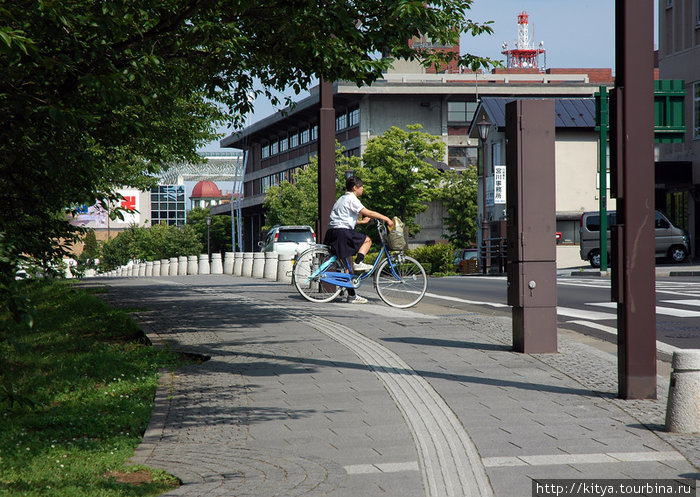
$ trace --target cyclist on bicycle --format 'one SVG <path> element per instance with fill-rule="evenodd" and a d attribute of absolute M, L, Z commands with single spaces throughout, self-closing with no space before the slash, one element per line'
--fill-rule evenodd
<path fill-rule="evenodd" d="M 358 198 L 363 194 L 363 184 L 361 179 L 354 175 L 346 179 L 346 193 L 337 200 L 332 209 L 328 227 L 323 243 L 333 247 L 338 258 L 342 261 L 357 254 L 352 265 L 353 272 L 359 272 L 368 271 L 372 266 L 362 262 L 364 258 L 369 251 L 372 243 L 370 238 L 354 229 L 357 224 L 367 224 L 372 218 L 386 222 L 390 228 L 393 227 L 393 221 L 383 214 L 365 208 Z M 357 303 L 366 303 L 367 299 L 355 294 L 354 289 L 348 289 L 348 302 Z M 358 221 L 359 214 L 364 217 Z"/>

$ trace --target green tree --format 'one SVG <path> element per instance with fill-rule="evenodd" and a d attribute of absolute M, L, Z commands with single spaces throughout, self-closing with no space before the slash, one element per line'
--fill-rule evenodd
<path fill-rule="evenodd" d="M 408 125 L 406 130 L 393 126 L 383 134 L 368 141 L 362 159 L 367 172 L 364 180 L 366 185 L 363 203 L 373 210 L 381 212 L 390 217 L 397 216 L 404 220 L 412 235 L 420 231 L 420 226 L 416 224 L 414 217 L 428 208 L 427 202 L 434 200 L 438 194 L 438 182 L 441 173 L 433 164 L 444 160 L 445 145 L 441 138 L 421 131 L 421 124 Z"/>
<path fill-rule="evenodd" d="M 100 248 L 97 240 L 95 231 L 93 229 L 89 229 L 86 234 L 83 240 L 83 249 L 81 253 L 78 257 L 78 264 L 83 268 L 90 268 L 95 266 L 95 259 L 98 259 L 100 254 Z"/>
<path fill-rule="evenodd" d="M 318 156 L 314 155 L 310 159 L 308 167 L 295 172 L 293 182 L 284 181 L 277 185 L 271 187 L 267 190 L 264 205 L 266 212 L 264 229 L 268 230 L 275 225 L 309 225 L 315 229 L 318 218 Z M 359 157 L 349 157 L 344 154 L 345 148 L 336 143 L 335 159 L 336 177 L 336 198 L 345 192 L 345 172 L 352 169 L 358 177 L 364 178 L 365 171 Z"/>
<path fill-rule="evenodd" d="M 202 245 L 197 232 L 192 226 L 176 226 L 163 223 L 149 228 L 132 225 L 112 239 L 105 242 L 102 248 L 102 257 L 100 267 L 101 271 L 107 271 L 122 265 L 127 264 L 129 260 L 152 261 L 182 256 L 197 255 L 202 253 Z"/>
<path fill-rule="evenodd" d="M 476 242 L 477 223 L 476 221 L 478 208 L 477 204 L 478 174 L 476 168 L 472 166 L 461 172 L 455 171 L 448 171 L 443 179 L 440 197 L 447 214 L 444 219 L 447 239 L 458 247 L 466 247 Z"/>
<path fill-rule="evenodd" d="M 489 24 L 474 24 L 467 14 L 473 0 L 437 0 L 429 3 L 400 0 L 309 3 L 282 0 L 230 0 L 108 1 L 76 0 L 52 1 L 19 0 L 0 3 L 0 153 L 0 232 L 6 233 L 15 251 L 46 259 L 59 256 L 64 248 L 58 240 L 71 241 L 78 233 L 65 222 L 65 208 L 115 199 L 119 186 L 146 187 L 153 183 L 152 174 L 161 171 L 168 162 L 196 160 L 195 150 L 212 139 L 220 122 L 240 127 L 251 108 L 250 94 L 266 94 L 277 104 L 273 91 L 302 90 L 317 78 L 370 83 L 381 77 L 394 59 L 375 55 L 379 53 L 430 63 L 442 63 L 459 55 L 409 47 L 406 40 L 423 34 L 439 45 L 454 43 L 462 33 L 474 35 L 493 32 Z M 491 61 L 468 54 L 459 60 L 475 69 Z"/>
<path fill-rule="evenodd" d="M 209 232 L 211 253 L 223 253 L 227 251 L 231 251 L 232 241 L 232 236 L 231 215 L 224 215 L 210 216 L 210 209 L 197 207 L 188 212 L 187 217 L 187 225 L 193 228 L 197 234 L 205 252 L 207 249 L 207 232 L 206 217 L 211 216 L 211 224 L 209 228 Z"/>

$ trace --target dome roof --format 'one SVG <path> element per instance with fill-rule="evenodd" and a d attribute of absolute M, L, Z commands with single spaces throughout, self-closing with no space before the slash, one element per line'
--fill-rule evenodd
<path fill-rule="evenodd" d="M 199 181 L 195 186 L 190 197 L 191 198 L 220 198 L 222 195 L 221 191 L 215 183 L 211 181 Z"/>

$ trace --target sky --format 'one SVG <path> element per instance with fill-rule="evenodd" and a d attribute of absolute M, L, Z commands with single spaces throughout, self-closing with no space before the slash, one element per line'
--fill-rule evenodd
<path fill-rule="evenodd" d="M 501 47 L 505 41 L 512 49 L 517 38 L 517 15 L 525 10 L 529 15 L 530 36 L 537 46 L 543 40 L 546 53 L 547 68 L 614 68 L 614 0 L 475 0 L 467 17 L 476 22 L 493 21 L 494 34 L 475 37 L 463 35 L 460 41 L 460 51 L 502 60 Z M 248 124 L 256 122 L 272 114 L 276 110 L 262 97 L 254 101 L 255 111 L 248 119 Z M 228 150 L 219 148 L 219 141 L 204 146 L 201 150 L 211 151 Z M 228 135 L 233 131 L 225 128 L 220 130 Z"/>

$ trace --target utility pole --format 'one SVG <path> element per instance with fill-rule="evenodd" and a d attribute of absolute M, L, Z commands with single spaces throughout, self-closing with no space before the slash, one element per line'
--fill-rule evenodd
<path fill-rule="evenodd" d="M 611 100 L 611 195 L 617 199 L 617 223 L 612 230 L 612 297 L 618 304 L 618 363 L 619 397 L 626 399 L 641 399 L 656 398 L 655 234 L 654 157 L 653 0 L 615 0 L 616 50 L 615 56 L 616 80 Z"/>
<path fill-rule="evenodd" d="M 333 83 L 321 79 L 319 84 L 320 88 L 320 101 L 318 147 L 318 208 L 319 218 L 316 230 L 318 242 L 322 242 L 330 219 L 330 213 L 335 200 L 335 111 L 333 105 Z"/>

